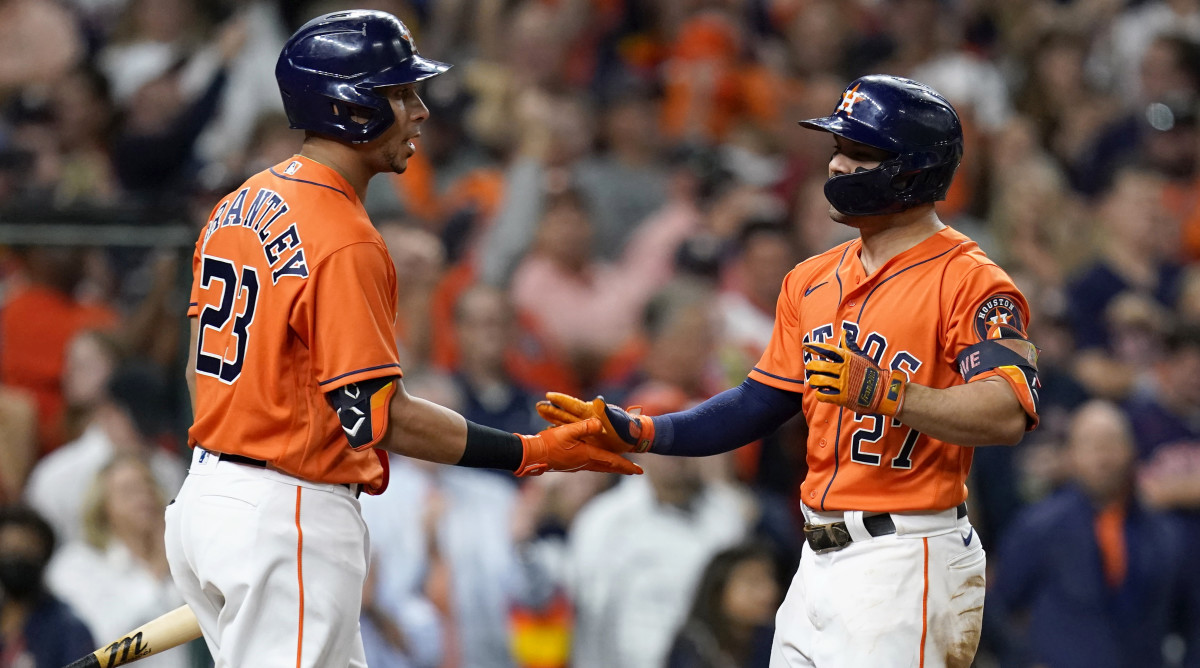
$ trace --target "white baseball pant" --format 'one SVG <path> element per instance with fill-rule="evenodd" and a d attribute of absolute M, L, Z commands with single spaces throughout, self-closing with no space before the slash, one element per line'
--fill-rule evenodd
<path fill-rule="evenodd" d="M 217 668 L 366 668 L 359 624 L 362 588 L 368 566 L 369 538 L 355 495 L 346 486 L 306 482 L 276 471 L 225 461 L 196 447 L 188 476 L 175 500 L 166 510 L 166 549 L 172 576 L 184 599 L 195 612 Z"/>
<path fill-rule="evenodd" d="M 862 511 L 823 513 L 804 508 L 806 520 L 814 525 L 845 521 L 853 541 L 840 550 L 817 554 L 805 543 L 800 564 L 777 616 L 770 668 L 966 668 L 971 665 L 980 637 L 985 590 L 985 553 L 967 517 L 957 518 L 955 508 L 937 513 L 891 513 L 897 533 L 873 537 L 864 528 Z"/>

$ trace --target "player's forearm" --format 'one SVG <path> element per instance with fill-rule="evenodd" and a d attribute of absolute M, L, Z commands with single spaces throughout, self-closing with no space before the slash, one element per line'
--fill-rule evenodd
<path fill-rule="evenodd" d="M 650 452 L 680 456 L 708 456 L 732 450 L 770 434 L 799 411 L 802 398 L 800 394 L 777 389 L 748 378 L 742 385 L 723 392 L 688 410 L 653 418 L 656 436 Z"/>
<path fill-rule="evenodd" d="M 911 383 L 907 387 L 902 408 L 897 418 L 904 424 L 932 438 L 963 446 L 1014 445 L 1022 439 L 1026 426 L 1026 415 L 1010 386 L 1000 378 L 990 378 L 941 390 Z"/>
<path fill-rule="evenodd" d="M 389 431 L 379 447 L 397 454 L 442 464 L 455 464 L 461 459 L 465 448 L 467 433 L 467 421 L 459 414 L 447 408 L 421 398 L 409 395 L 401 391 L 392 400 Z"/>
<path fill-rule="evenodd" d="M 393 453 L 437 463 L 483 468 L 492 468 L 515 471 L 520 467 L 524 453 L 524 446 L 516 435 L 472 423 L 451 409 L 406 393 L 401 389 L 391 401 L 389 430 L 380 447 Z"/>

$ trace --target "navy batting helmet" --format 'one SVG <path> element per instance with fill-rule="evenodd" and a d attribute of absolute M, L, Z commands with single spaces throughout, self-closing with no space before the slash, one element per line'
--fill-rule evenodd
<path fill-rule="evenodd" d="M 350 143 L 368 142 L 382 133 L 396 121 L 389 100 L 377 93 L 377 88 L 418 82 L 445 72 L 451 65 L 420 57 L 408 30 L 400 20 L 384 11 L 355 10 L 327 14 L 307 22 L 285 44 L 276 66 L 276 76 L 291 128 L 311 131 Z"/>
<path fill-rule="evenodd" d="M 894 154 L 874 169 L 833 176 L 825 184 L 824 191 L 831 205 L 841 213 L 854 216 L 885 214 L 944 199 L 962 155 L 963 139 L 961 124 L 957 113 L 945 98 L 928 86 L 912 80 L 888 75 L 869 75 L 853 81 L 844 92 L 838 106 L 830 116 L 799 122 L 806 127 L 824 131 Z"/>

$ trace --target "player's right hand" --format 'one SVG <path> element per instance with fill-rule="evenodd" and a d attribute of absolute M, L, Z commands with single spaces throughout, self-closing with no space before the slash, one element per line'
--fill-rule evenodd
<path fill-rule="evenodd" d="M 629 475 L 642 473 L 642 468 L 596 442 L 601 436 L 603 428 L 599 419 L 585 419 L 580 421 L 548 428 L 535 435 L 518 435 L 524 447 L 524 455 L 521 465 L 516 472 L 516 476 L 536 476 L 548 471 L 592 471 L 618 473 Z"/>
<path fill-rule="evenodd" d="M 542 418 L 554 425 L 568 424 L 592 418 L 598 419 L 602 425 L 601 445 L 614 452 L 646 452 L 653 444 L 655 434 L 653 421 L 649 416 L 641 415 L 639 407 L 631 407 L 629 411 L 607 404 L 603 397 L 597 397 L 589 402 L 562 393 L 548 392 L 545 400 L 538 402 L 536 408 Z"/>

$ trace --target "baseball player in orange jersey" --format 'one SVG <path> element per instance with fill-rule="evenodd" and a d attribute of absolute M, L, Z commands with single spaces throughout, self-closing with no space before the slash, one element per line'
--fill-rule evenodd
<path fill-rule="evenodd" d="M 801 486 L 806 539 L 800 566 L 777 616 L 771 668 L 860 666 L 883 667 L 970 666 L 978 643 L 984 598 L 984 552 L 966 516 L 966 480 L 975 446 L 1017 443 L 1037 422 L 1036 348 L 1027 340 L 1028 306 L 1008 276 L 968 238 L 938 221 L 932 202 L 943 199 L 962 154 L 962 132 L 956 112 L 944 98 L 922 83 L 874 74 L 849 85 L 832 115 L 801 123 L 832 134 L 834 146 L 825 190 L 833 220 L 859 229 L 860 237 L 801 263 L 784 279 L 770 345 L 745 382 L 688 411 L 650 418 L 607 405 L 601 397 L 589 402 L 552 392 L 538 412 L 557 425 L 599 417 L 605 431 L 588 439 L 608 447 L 696 457 L 726 451 L 769 433 L 800 411 L 808 424 L 808 475 Z"/>
<path fill-rule="evenodd" d="M 382 172 L 403 172 L 428 111 L 415 91 L 415 83 L 445 71 L 450 66 L 419 57 L 404 24 L 383 12 L 353 11 L 321 16 L 302 27 L 285 45 L 276 72 L 291 126 L 307 130 L 302 153 L 252 177 L 215 207 L 195 246 L 189 381 L 195 416 L 188 440 L 194 451 L 190 473 L 167 513 L 166 545 L 173 579 L 197 617 L 217 667 L 365 667 L 359 627 L 360 597 L 368 563 L 368 538 L 356 498 L 360 490 L 379 494 L 387 487 L 387 451 L 447 464 L 500 468 L 531 476 L 547 470 L 594 470 L 636 474 L 641 470 L 616 454 L 581 439 L 600 430 L 599 421 L 549 429 L 535 436 L 517 436 L 466 422 L 459 414 L 405 393 L 395 343 L 397 280 L 387 249 L 361 205 L 370 176 Z"/>

